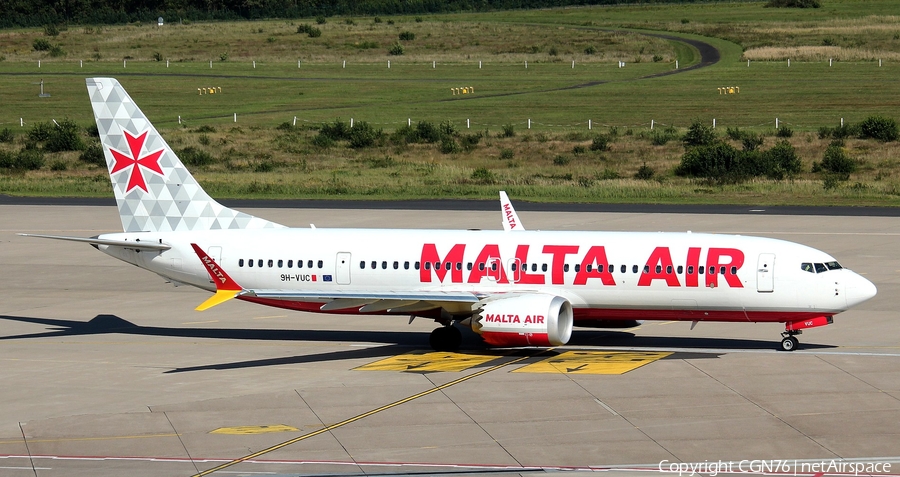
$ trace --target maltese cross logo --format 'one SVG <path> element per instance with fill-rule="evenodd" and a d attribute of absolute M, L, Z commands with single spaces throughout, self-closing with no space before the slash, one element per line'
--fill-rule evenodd
<path fill-rule="evenodd" d="M 116 161 L 110 174 L 114 174 L 125 169 L 131 168 L 126 193 L 137 187 L 149 193 L 149 191 L 140 168 L 144 167 L 160 175 L 164 174 L 159 164 L 159 160 L 164 150 L 163 149 L 150 153 L 142 157 L 138 157 L 146 139 L 147 131 L 136 137 L 127 131 L 123 131 L 129 146 L 131 155 L 130 157 L 111 148 L 110 151 Z"/>

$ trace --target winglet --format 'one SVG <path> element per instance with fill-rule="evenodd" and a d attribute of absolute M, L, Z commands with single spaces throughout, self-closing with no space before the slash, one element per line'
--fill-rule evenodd
<path fill-rule="evenodd" d="M 212 281 L 216 284 L 217 293 L 195 308 L 196 311 L 203 311 L 217 305 L 236 297 L 243 289 L 205 252 L 196 244 L 192 243 L 191 246 L 206 268 Z"/>
<path fill-rule="evenodd" d="M 512 231 L 525 230 L 520 221 L 518 216 L 505 191 L 500 191 L 501 210 L 503 227 L 505 231 Z"/>

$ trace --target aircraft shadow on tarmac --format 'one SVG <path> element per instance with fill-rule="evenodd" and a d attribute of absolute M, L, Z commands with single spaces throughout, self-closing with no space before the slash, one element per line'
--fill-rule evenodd
<path fill-rule="evenodd" d="M 114 334 L 195 338 L 274 341 L 353 342 L 368 342 L 385 345 L 341 351 L 237 362 L 213 364 L 172 369 L 165 373 L 248 368 L 367 358 L 380 358 L 401 354 L 410 350 L 427 348 L 428 333 L 419 331 L 316 330 L 278 329 L 187 328 L 159 327 L 137 325 L 114 315 L 101 314 L 86 322 L 72 320 L 0 315 L 0 320 L 24 322 L 48 327 L 49 331 L 0 337 L 0 341 L 70 336 Z M 569 342 L 569 346 L 616 348 L 672 348 L 704 350 L 774 350 L 777 345 L 771 341 L 727 338 L 638 336 L 630 332 L 604 330 L 578 329 Z M 473 331 L 463 329 L 463 352 L 485 353 L 484 345 Z M 716 357 L 721 354 L 681 352 L 678 357 L 685 359 L 692 357 Z M 826 349 L 834 346 L 804 343 L 803 349 Z"/>

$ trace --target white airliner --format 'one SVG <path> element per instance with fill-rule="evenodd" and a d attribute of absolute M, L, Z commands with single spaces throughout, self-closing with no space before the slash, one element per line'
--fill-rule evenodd
<path fill-rule="evenodd" d="M 642 320 L 664 320 L 785 323 L 781 349 L 795 350 L 802 329 L 831 324 L 833 316 L 875 296 L 876 286 L 823 252 L 797 243 L 760 237 L 691 233 L 574 232 L 526 231 L 505 193 L 501 192 L 502 230 L 430 230 L 289 228 L 224 207 L 208 196 L 115 78 L 91 78 L 87 84 L 124 230 L 91 238 L 33 235 L 41 237 L 85 242 L 111 256 L 153 272 L 176 284 L 187 284 L 216 293 L 196 309 L 204 310 L 233 298 L 286 309 L 341 314 L 384 314 L 431 318 L 442 325 L 430 334 L 432 348 L 452 351 L 460 346 L 461 334 L 455 325 L 470 327 L 492 346 L 559 346 L 569 341 L 574 324 L 596 327 L 629 327 Z"/>

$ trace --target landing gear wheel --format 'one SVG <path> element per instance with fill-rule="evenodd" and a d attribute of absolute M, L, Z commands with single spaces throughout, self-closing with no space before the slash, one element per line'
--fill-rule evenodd
<path fill-rule="evenodd" d="M 799 344 L 799 340 L 794 336 L 787 336 L 782 339 L 781 344 L 781 349 L 784 351 L 793 351 L 797 348 Z"/>
<path fill-rule="evenodd" d="M 432 331 L 429 338 L 430 346 L 437 351 L 457 351 L 461 345 L 462 339 L 461 332 L 455 327 L 451 325 L 438 328 Z"/>

